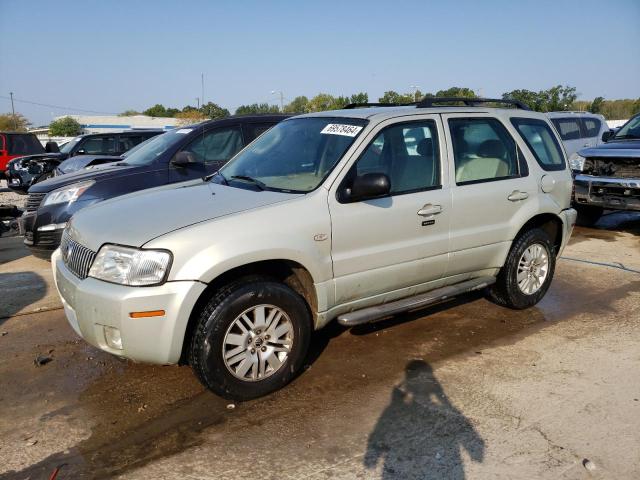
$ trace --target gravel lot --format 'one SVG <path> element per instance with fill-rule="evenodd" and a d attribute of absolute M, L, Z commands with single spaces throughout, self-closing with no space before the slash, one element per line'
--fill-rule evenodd
<path fill-rule="evenodd" d="M 476 479 L 640 479 L 640 215 L 607 214 L 596 229 L 578 228 L 559 262 L 551 289 L 540 305 L 525 311 L 512 311 L 495 306 L 476 294 L 377 324 L 346 330 L 332 326 L 316 335 L 307 370 L 288 387 L 268 397 L 233 406 L 203 389 L 187 367 L 141 365 L 116 359 L 80 341 L 68 325 L 53 289 L 49 263 L 29 256 L 18 237 L 0 239 L 0 297 L 12 301 L 0 303 L 0 479 L 46 479 L 62 464 L 57 480 L 90 478 L 153 479 L 333 479 Z M 51 362 L 35 367 L 36 356 L 50 356 Z"/>
<path fill-rule="evenodd" d="M 4 205 L 7 204 L 12 205 L 16 205 L 23 210 L 26 204 L 27 196 L 17 194 L 7 188 L 7 180 L 0 180 L 0 205 Z"/>

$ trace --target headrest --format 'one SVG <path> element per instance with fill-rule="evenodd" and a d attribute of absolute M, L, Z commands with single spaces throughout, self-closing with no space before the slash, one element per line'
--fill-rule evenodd
<path fill-rule="evenodd" d="M 477 152 L 478 156 L 488 158 L 497 158 L 504 159 L 507 153 L 503 143 L 499 140 L 492 140 L 485 140 L 479 147 Z"/>
<path fill-rule="evenodd" d="M 424 138 L 418 143 L 417 147 L 417 151 L 418 155 L 423 156 L 433 156 L 433 140 L 430 138 Z"/>

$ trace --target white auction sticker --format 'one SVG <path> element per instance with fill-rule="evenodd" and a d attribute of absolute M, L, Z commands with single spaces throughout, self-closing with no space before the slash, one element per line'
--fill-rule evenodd
<path fill-rule="evenodd" d="M 191 129 L 178 129 L 180 130 L 176 130 L 175 133 L 180 134 L 187 134 L 191 132 L 193 130 Z"/>
<path fill-rule="evenodd" d="M 354 125 L 342 124 L 327 124 L 320 133 L 325 134 L 341 135 L 345 136 L 354 137 L 361 131 L 363 127 Z"/>

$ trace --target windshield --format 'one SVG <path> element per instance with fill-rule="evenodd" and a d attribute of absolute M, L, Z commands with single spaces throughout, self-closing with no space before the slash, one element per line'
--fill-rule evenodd
<path fill-rule="evenodd" d="M 630 120 L 624 125 L 621 128 L 615 135 L 613 138 L 616 139 L 640 139 L 640 115 L 637 115 Z"/>
<path fill-rule="evenodd" d="M 78 136 L 69 141 L 59 148 L 60 152 L 65 154 L 69 154 L 76 144 L 83 138 L 82 136 Z"/>
<path fill-rule="evenodd" d="M 159 156 L 167 150 L 184 139 L 186 134 L 190 133 L 193 129 L 177 129 L 154 137 L 142 143 L 135 148 L 126 153 L 126 164 L 135 165 L 147 165 L 153 162 Z"/>
<path fill-rule="evenodd" d="M 237 155 L 226 165 L 220 171 L 226 181 L 232 185 L 236 182 L 250 183 L 262 189 L 291 192 L 308 192 L 318 187 L 352 144 L 368 121 L 360 119 L 342 118 L 307 117 L 288 120 L 281 122 L 265 133 Z"/>

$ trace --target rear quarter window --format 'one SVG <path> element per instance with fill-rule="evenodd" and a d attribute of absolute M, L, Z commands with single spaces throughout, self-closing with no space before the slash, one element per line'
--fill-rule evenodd
<path fill-rule="evenodd" d="M 586 137 L 597 137 L 599 133 L 601 127 L 601 123 L 599 119 L 593 118 L 584 118 L 580 120 L 582 124 L 584 132 Z"/>
<path fill-rule="evenodd" d="M 563 141 L 573 140 L 577 140 L 581 138 L 581 131 L 578 119 L 574 118 L 560 118 L 551 120 L 558 131 Z"/>
<path fill-rule="evenodd" d="M 557 171 L 566 169 L 566 164 L 563 151 L 552 130 L 548 123 L 542 120 L 531 118 L 511 118 L 511 122 L 523 139 L 541 167 L 547 171 Z"/>

